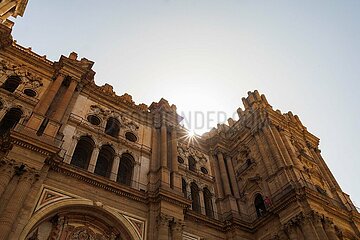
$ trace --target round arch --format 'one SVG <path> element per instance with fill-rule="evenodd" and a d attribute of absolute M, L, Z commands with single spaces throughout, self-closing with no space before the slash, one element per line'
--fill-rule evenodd
<path fill-rule="evenodd" d="M 36 226 L 46 219 L 53 215 L 55 215 L 59 212 L 63 210 L 76 208 L 79 209 L 84 208 L 88 210 L 92 210 L 94 213 L 98 213 L 107 218 L 115 221 L 114 223 L 122 230 L 126 232 L 125 234 L 132 240 L 139 239 L 141 238 L 136 231 L 127 219 L 119 213 L 115 211 L 111 208 L 107 206 L 102 205 L 101 203 L 83 199 L 67 199 L 46 206 L 32 216 L 22 231 L 20 235 L 19 239 L 26 239 L 26 238 Z"/>

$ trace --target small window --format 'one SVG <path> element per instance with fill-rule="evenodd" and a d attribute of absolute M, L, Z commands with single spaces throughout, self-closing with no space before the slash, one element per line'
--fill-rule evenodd
<path fill-rule="evenodd" d="M 25 89 L 24 92 L 24 94 L 30 97 L 35 97 L 36 96 L 36 92 L 34 90 L 30 89 Z"/>
<path fill-rule="evenodd" d="M 256 211 L 258 217 L 261 217 L 266 213 L 266 209 L 265 204 L 263 198 L 261 194 L 257 194 L 255 198 L 254 203 Z"/>
<path fill-rule="evenodd" d="M 87 119 L 91 124 L 96 125 L 96 126 L 100 124 L 101 121 L 100 118 L 94 115 L 89 115 L 87 118 Z"/>
<path fill-rule="evenodd" d="M 204 167 L 201 167 L 201 172 L 204 174 L 208 174 L 208 170 Z"/>
<path fill-rule="evenodd" d="M 189 170 L 195 172 L 196 172 L 196 162 L 194 158 L 190 156 L 188 159 L 189 166 Z"/>
<path fill-rule="evenodd" d="M 136 142 L 137 140 L 137 139 L 136 135 L 131 132 L 126 132 L 125 137 L 126 139 L 132 142 Z"/>
<path fill-rule="evenodd" d="M 119 121 L 115 118 L 114 117 L 110 117 L 107 122 L 105 129 L 105 133 L 113 137 L 118 137 L 118 136 L 120 129 L 120 125 Z"/>
<path fill-rule="evenodd" d="M 19 86 L 21 81 L 20 77 L 16 76 L 11 76 L 9 77 L 8 77 L 6 81 L 5 81 L 1 87 L 6 90 L 10 92 L 14 92 L 18 86 Z"/>
<path fill-rule="evenodd" d="M 183 164 L 184 162 L 184 161 L 179 155 L 177 159 L 178 163 Z"/>

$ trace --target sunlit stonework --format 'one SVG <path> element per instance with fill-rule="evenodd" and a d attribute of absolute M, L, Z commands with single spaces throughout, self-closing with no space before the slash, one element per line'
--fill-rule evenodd
<path fill-rule="evenodd" d="M 238 108 L 239 121 L 229 119 L 228 124 L 222 124 L 202 136 L 191 134 L 180 125 L 181 117 L 177 114 L 175 105 L 171 105 L 164 99 L 149 105 L 135 103 L 129 94 L 117 95 L 111 85 L 97 86 L 94 81 L 93 62 L 85 58 L 79 59 L 76 53 L 60 57 L 59 61 L 53 62 L 12 41 L 10 25 L 0 24 L 0 240 L 11 239 L 53 240 L 186 239 L 273 240 L 277 239 L 334 240 L 359 239 L 360 215 L 347 194 L 343 192 L 320 154 L 318 138 L 308 132 L 296 115 L 274 110 L 265 97 L 256 91 L 251 92 L 243 99 L 244 109 Z M 0 1 L 0 6 L 9 3 L 13 1 Z"/>

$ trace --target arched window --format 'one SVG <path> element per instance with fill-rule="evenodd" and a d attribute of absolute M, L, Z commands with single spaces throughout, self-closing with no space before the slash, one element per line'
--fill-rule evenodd
<path fill-rule="evenodd" d="M 263 198 L 261 194 L 257 194 L 255 198 L 254 203 L 256 210 L 257 216 L 260 217 L 264 215 L 266 211 L 266 209 Z"/>
<path fill-rule="evenodd" d="M 23 113 L 19 108 L 11 108 L 5 115 L 1 121 L 0 124 L 0 135 L 3 135 L 8 132 L 17 125 L 17 124 L 20 120 Z"/>
<path fill-rule="evenodd" d="M 196 183 L 192 182 L 190 187 L 191 189 L 192 205 L 192 210 L 197 211 L 195 212 L 201 213 L 201 209 L 199 193 L 199 189 Z"/>
<path fill-rule="evenodd" d="M 95 144 L 91 137 L 87 136 L 82 136 L 79 140 L 77 144 L 70 164 L 87 170 L 91 157 Z"/>
<path fill-rule="evenodd" d="M 21 81 L 20 77 L 16 76 L 12 76 L 8 77 L 6 81 L 5 81 L 1 87 L 6 90 L 10 92 L 14 92 L 19 85 Z"/>
<path fill-rule="evenodd" d="M 212 198 L 212 195 L 209 189 L 205 187 L 203 190 L 204 197 L 204 201 L 206 216 L 211 217 L 215 216 L 214 215 L 213 210 Z"/>
<path fill-rule="evenodd" d="M 125 153 L 121 156 L 120 160 L 119 169 L 118 168 L 117 182 L 130 186 L 131 184 L 133 171 L 134 159 L 130 154 L 126 153 Z"/>
<path fill-rule="evenodd" d="M 120 128 L 120 124 L 118 120 L 116 118 L 110 117 L 107 122 L 106 125 L 105 129 L 105 133 L 109 135 L 114 137 L 118 137 Z"/>
<path fill-rule="evenodd" d="M 187 191 L 186 186 L 187 188 L 187 184 L 185 180 L 185 179 L 182 178 L 182 191 L 185 198 L 187 198 Z"/>
<path fill-rule="evenodd" d="M 115 152 L 113 148 L 109 145 L 105 145 L 101 147 L 97 160 L 94 173 L 104 177 L 110 177 L 111 170 L 114 157 L 115 156 Z"/>
<path fill-rule="evenodd" d="M 194 158 L 190 156 L 188 159 L 189 169 L 191 171 L 197 172 L 196 171 L 196 162 Z"/>

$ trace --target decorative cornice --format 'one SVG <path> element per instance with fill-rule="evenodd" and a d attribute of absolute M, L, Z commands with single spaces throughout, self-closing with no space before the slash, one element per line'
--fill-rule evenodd
<path fill-rule="evenodd" d="M 64 163 L 52 161 L 50 164 L 51 165 L 51 169 L 55 171 L 63 174 L 67 176 L 72 177 L 87 183 L 94 186 L 102 188 L 107 191 L 112 192 L 118 195 L 123 196 L 136 201 L 144 203 L 147 203 L 147 199 L 145 193 L 138 190 L 112 181 L 108 179 L 104 179 L 89 172 L 85 170 L 80 169 Z"/>

